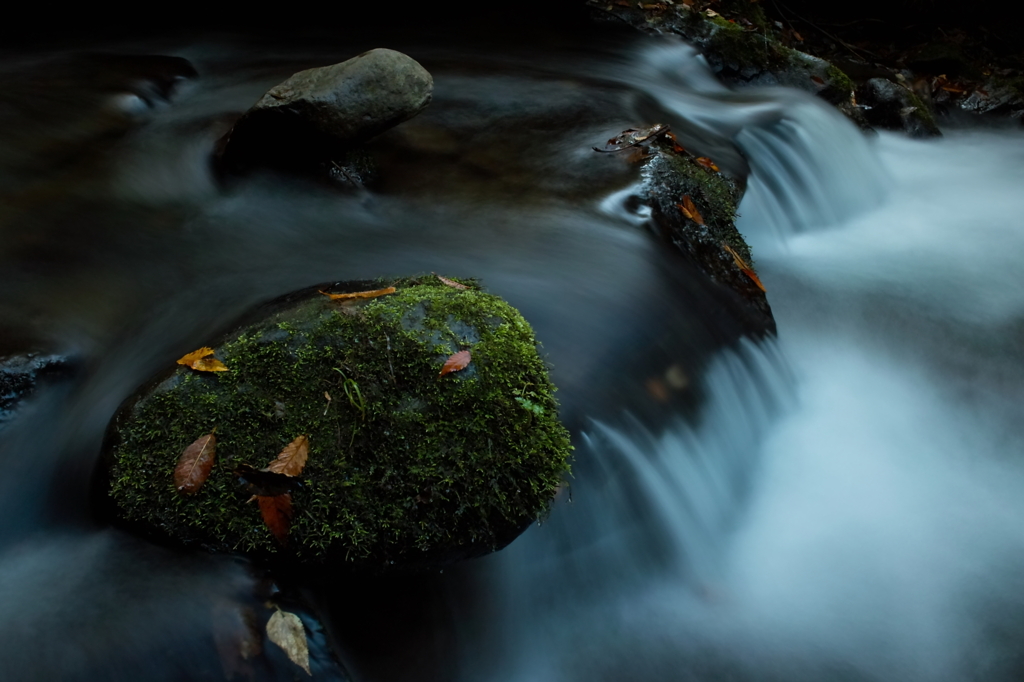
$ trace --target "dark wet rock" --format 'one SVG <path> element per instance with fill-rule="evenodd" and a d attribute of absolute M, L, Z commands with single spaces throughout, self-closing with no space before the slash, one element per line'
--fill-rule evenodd
<path fill-rule="evenodd" d="M 679 35 L 700 50 L 714 73 L 726 84 L 764 86 L 779 85 L 797 88 L 817 95 L 837 106 L 846 113 L 854 111 L 851 100 L 853 83 L 841 70 L 824 60 L 783 45 L 767 28 L 767 20 L 759 6 L 752 5 L 744 10 L 751 17 L 743 23 L 731 22 L 714 13 L 708 14 L 680 3 L 672 5 L 625 6 L 594 0 L 589 1 L 591 6 L 636 28 L 648 32 Z"/>
<path fill-rule="evenodd" d="M 104 456 L 105 512 L 147 536 L 221 552 L 238 551 L 255 558 L 368 570 L 434 567 L 487 553 L 505 546 L 546 510 L 567 470 L 568 435 L 558 419 L 554 392 L 528 323 L 507 303 L 472 286 L 463 291 L 432 277 L 395 281 L 397 293 L 343 303 L 332 301 L 311 288 L 269 304 L 214 347 L 230 371 L 204 374 L 178 365 L 127 400 L 111 424 Z M 300 435 L 309 436 L 309 459 L 292 494 L 295 513 L 287 548 L 278 546 L 234 471 L 243 465 L 264 468 L 284 446 Z M 209 478 L 194 496 L 179 495 L 171 475 L 185 446 L 216 428 L 216 463 Z M 470 349 L 473 361 L 464 370 L 439 377 L 444 360 L 460 349 Z M 335 284 L 333 291 L 358 291 L 388 286 L 388 282 Z"/>
<path fill-rule="evenodd" d="M 433 84 L 431 75 L 417 62 L 407 55 L 389 49 L 375 49 L 338 64 L 306 70 L 295 74 L 269 91 L 237 121 L 229 133 L 219 142 L 218 160 L 227 171 L 238 171 L 257 166 L 274 166 L 295 169 L 306 169 L 327 163 L 422 111 L 431 101 Z"/>
<path fill-rule="evenodd" d="M 18 408 L 36 389 L 42 383 L 68 376 L 72 370 L 72 364 L 67 356 L 55 354 L 23 353 L 0 358 L 0 427 L 13 416 Z"/>
<path fill-rule="evenodd" d="M 925 102 L 909 88 L 882 78 L 872 78 L 857 89 L 857 98 L 867 120 L 874 127 L 905 132 L 912 137 L 933 137 L 941 134 Z"/>
<path fill-rule="evenodd" d="M 737 181 L 698 162 L 684 152 L 676 152 L 668 141 L 654 144 L 643 168 L 644 181 L 643 192 L 645 202 L 651 207 L 653 220 L 662 237 L 676 247 L 678 251 L 713 281 L 741 299 L 748 317 L 747 321 L 751 329 L 774 334 L 776 330 L 775 322 L 764 291 L 756 275 L 749 247 L 735 226 L 736 211 L 742 192 Z M 703 224 L 686 215 L 680 207 L 683 197 L 689 197 L 697 209 Z"/>

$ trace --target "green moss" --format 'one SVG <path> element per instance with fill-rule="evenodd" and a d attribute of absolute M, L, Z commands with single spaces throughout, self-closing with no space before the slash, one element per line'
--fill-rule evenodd
<path fill-rule="evenodd" d="M 445 554 L 454 548 L 476 546 L 481 554 L 510 540 L 509 533 L 543 514 L 568 469 L 569 436 L 558 420 L 554 392 L 528 323 L 503 300 L 475 289 L 458 291 L 431 277 L 400 282 L 397 293 L 343 306 L 317 294 L 249 328 L 216 349 L 230 372 L 201 373 L 180 367 L 159 388 L 125 408 L 116 425 L 119 441 L 113 450 L 111 495 L 123 519 L 155 527 L 174 538 L 216 549 L 268 554 L 280 551 L 232 470 L 242 463 L 262 468 L 293 438 L 306 433 L 310 440 L 309 460 L 300 478 L 304 488 L 293 493 L 295 511 L 288 550 L 302 558 L 331 557 L 381 565 L 421 553 Z M 171 475 L 181 452 L 193 440 L 217 428 L 217 464 L 198 494 L 184 497 L 175 491 Z M 437 376 L 447 356 L 467 347 L 473 362 L 461 372 Z"/>
<path fill-rule="evenodd" d="M 848 75 L 830 62 L 826 70 L 826 78 L 830 86 L 843 92 L 848 94 L 854 90 L 855 85 Z"/>

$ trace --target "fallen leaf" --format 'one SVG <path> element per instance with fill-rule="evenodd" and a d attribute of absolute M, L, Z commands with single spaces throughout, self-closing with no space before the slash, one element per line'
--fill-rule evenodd
<path fill-rule="evenodd" d="M 700 225 L 705 225 L 704 221 L 702 217 L 689 195 L 684 195 L 682 202 L 682 204 L 675 204 L 686 217 Z"/>
<path fill-rule="evenodd" d="M 319 290 L 320 293 L 335 301 L 339 300 L 343 301 L 348 300 L 364 299 L 373 298 L 393 293 L 395 293 L 396 289 L 394 286 L 376 290 L 358 292 L 333 294 Z"/>
<path fill-rule="evenodd" d="M 291 496 L 288 492 L 284 494 L 269 496 L 257 494 L 256 498 L 265 524 L 272 534 L 282 546 L 287 544 L 290 521 L 293 515 Z"/>
<path fill-rule="evenodd" d="M 441 282 L 450 287 L 461 290 L 467 290 L 470 288 L 468 286 L 460 283 L 451 279 L 438 275 L 436 275 Z"/>
<path fill-rule="evenodd" d="M 277 456 L 263 471 L 294 477 L 300 474 L 306 463 L 308 456 L 309 443 L 307 435 L 300 435 L 285 447 Z"/>
<path fill-rule="evenodd" d="M 439 374 L 441 376 L 464 369 L 471 361 L 471 354 L 469 350 L 463 350 L 451 355 L 444 364 Z"/>
<path fill-rule="evenodd" d="M 698 157 L 694 159 L 696 163 L 700 164 L 700 165 L 713 171 L 718 172 L 719 168 L 710 158 L 706 157 Z"/>
<path fill-rule="evenodd" d="M 754 271 L 738 253 L 724 242 L 721 247 L 734 258 L 734 262 L 744 275 L 751 279 L 754 283 L 762 292 L 766 292 L 766 289 Z"/>
<path fill-rule="evenodd" d="M 212 372 L 225 371 L 230 371 L 221 361 L 211 357 L 214 353 L 214 349 L 208 347 L 204 347 L 187 354 L 176 361 L 179 364 L 187 366 L 195 370 Z"/>
<path fill-rule="evenodd" d="M 792 33 L 795 39 L 799 42 L 803 42 L 804 40 L 801 34 L 795 30 L 793 30 Z"/>
<path fill-rule="evenodd" d="M 257 470 L 247 464 L 240 464 L 233 470 L 233 474 L 238 477 L 245 490 L 254 496 L 274 496 L 281 495 L 302 489 L 302 484 L 297 478 L 264 470 Z"/>
<path fill-rule="evenodd" d="M 185 448 L 180 457 L 174 472 L 174 482 L 178 492 L 185 495 L 195 494 L 207 479 L 214 465 L 216 440 L 215 435 L 211 433 L 201 437 Z"/>
<path fill-rule="evenodd" d="M 270 618 L 266 627 L 268 638 L 285 652 L 290 660 L 311 676 L 307 639 L 301 619 L 294 613 L 278 610 Z"/>
<path fill-rule="evenodd" d="M 811 76 L 811 80 L 815 83 L 820 85 L 824 85 L 825 84 L 825 80 L 818 76 Z"/>
<path fill-rule="evenodd" d="M 668 402 L 670 398 L 669 392 L 663 383 L 657 378 L 649 378 L 645 384 L 646 389 L 655 400 L 662 403 Z"/>

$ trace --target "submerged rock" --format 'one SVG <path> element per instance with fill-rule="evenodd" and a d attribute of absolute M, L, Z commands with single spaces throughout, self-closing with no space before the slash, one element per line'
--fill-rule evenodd
<path fill-rule="evenodd" d="M 41 382 L 65 377 L 72 372 L 72 362 L 67 356 L 56 354 L 44 354 L 31 352 L 12 355 L 0 358 L 0 427 L 13 416 L 18 407 L 32 394 Z"/>
<path fill-rule="evenodd" d="M 333 301 L 311 288 L 266 305 L 256 320 L 244 325 L 213 348 L 229 371 L 201 372 L 180 366 L 142 389 L 122 406 L 110 426 L 104 457 L 109 496 L 104 503 L 114 518 L 149 536 L 223 552 L 238 551 L 257 558 L 276 557 L 362 569 L 409 568 L 441 565 L 500 549 L 545 512 L 568 468 L 569 438 L 558 418 L 554 392 L 528 323 L 508 304 L 471 286 L 463 291 L 432 276 L 391 282 L 341 283 L 331 290 L 361 291 L 395 285 L 395 293 L 343 302 Z M 309 438 L 308 461 L 291 490 L 294 513 L 285 548 L 274 539 L 235 471 L 244 465 L 262 469 L 288 444 L 302 434 Z M 180 454 L 190 443 L 216 429 L 216 460 L 209 477 L 195 495 L 179 495 L 172 476 Z M 468 349 L 472 359 L 465 369 L 440 376 L 447 357 Z"/>
<path fill-rule="evenodd" d="M 387 49 L 375 49 L 338 64 L 298 72 L 269 91 L 239 119 L 219 144 L 218 158 L 227 170 L 236 171 L 263 165 L 301 168 L 313 166 L 343 157 L 346 152 L 419 113 L 431 102 L 433 82 L 431 75 L 417 62 L 405 54 Z"/>

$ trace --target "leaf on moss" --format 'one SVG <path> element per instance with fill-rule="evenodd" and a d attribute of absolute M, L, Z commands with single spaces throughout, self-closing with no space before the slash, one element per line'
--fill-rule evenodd
<path fill-rule="evenodd" d="M 268 638 L 274 643 L 284 650 L 290 660 L 311 676 L 309 661 L 308 645 L 304 627 L 300 619 L 296 614 L 280 610 L 277 610 L 270 618 L 266 627 Z"/>
<path fill-rule="evenodd" d="M 735 263 L 742 273 L 748 277 L 762 292 L 766 292 L 765 288 L 754 271 L 738 253 L 724 242 L 721 247 L 733 257 Z"/>
<path fill-rule="evenodd" d="M 716 172 L 720 170 L 718 166 L 708 157 L 698 157 L 693 160 L 697 163 L 703 167 Z"/>
<path fill-rule="evenodd" d="M 704 220 L 689 195 L 684 195 L 683 199 L 681 204 L 676 204 L 676 207 L 680 209 L 684 216 L 700 225 L 705 225 Z"/>
<path fill-rule="evenodd" d="M 439 280 L 446 285 L 453 288 L 461 290 L 467 290 L 470 288 L 468 286 L 451 279 L 438 275 L 436 275 Z"/>
<path fill-rule="evenodd" d="M 300 435 L 285 447 L 277 456 L 263 471 L 294 477 L 299 475 L 305 466 L 308 456 L 309 443 L 307 435 Z"/>
<path fill-rule="evenodd" d="M 257 495 L 256 499 L 259 506 L 264 523 L 278 542 L 283 546 L 287 544 L 290 522 L 293 515 L 292 501 L 289 493 L 271 496 Z"/>
<path fill-rule="evenodd" d="M 195 370 L 211 372 L 229 371 L 228 367 L 223 364 L 220 360 L 212 357 L 215 351 L 212 348 L 204 347 L 187 354 L 176 361 L 179 364 L 187 366 Z"/>
<path fill-rule="evenodd" d="M 469 350 L 463 350 L 452 355 L 446 360 L 438 376 L 443 376 L 450 373 L 462 370 L 470 364 L 471 360 L 471 354 Z"/>
<path fill-rule="evenodd" d="M 180 494 L 189 495 L 195 494 L 207 479 L 214 465 L 216 440 L 215 436 L 212 432 L 191 443 L 182 453 L 173 474 L 175 486 Z"/>
<path fill-rule="evenodd" d="M 319 290 L 319 293 L 329 297 L 332 301 L 341 301 L 373 298 L 393 293 L 395 293 L 396 289 L 394 286 L 381 289 L 358 292 L 333 294 Z"/>

